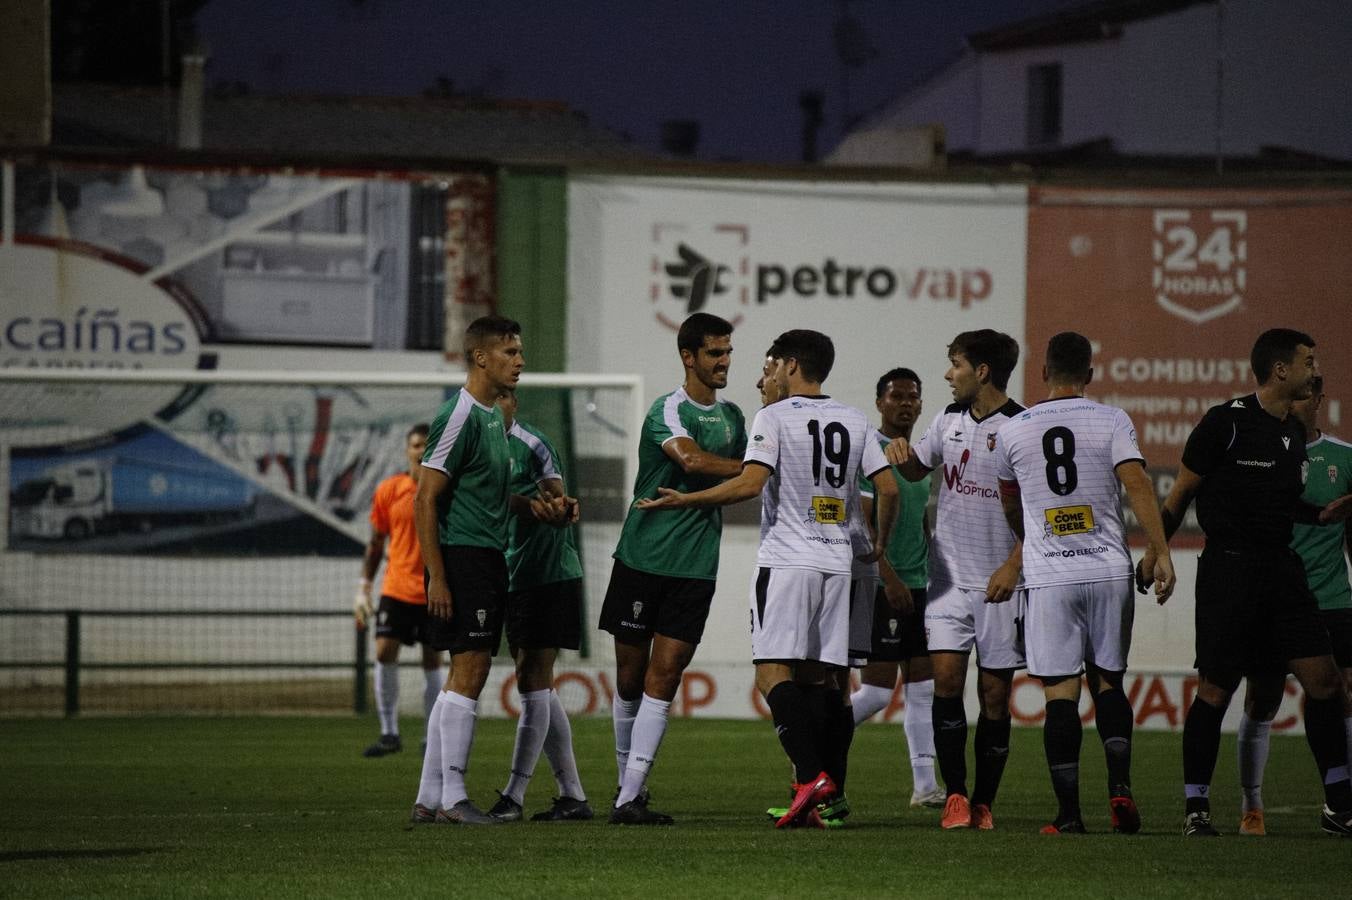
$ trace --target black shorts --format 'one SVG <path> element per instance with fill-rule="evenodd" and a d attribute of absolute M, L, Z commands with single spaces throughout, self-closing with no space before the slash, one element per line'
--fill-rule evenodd
<path fill-rule="evenodd" d="M 441 554 L 452 598 L 452 616 L 447 620 L 428 614 L 428 644 L 438 651 L 449 650 L 452 654 L 468 650 L 485 650 L 493 654 L 500 643 L 507 602 L 507 569 L 504 555 L 501 551 L 485 547 L 441 545 Z"/>
<path fill-rule="evenodd" d="M 692 644 L 698 644 L 701 639 L 715 590 L 715 581 L 706 579 L 670 577 L 637 571 L 615 559 L 598 626 L 613 635 L 618 642 L 629 644 L 645 644 L 654 633 Z"/>
<path fill-rule="evenodd" d="M 1336 609 L 1334 610 L 1321 610 L 1320 615 L 1331 641 L 1333 655 L 1340 669 L 1352 669 L 1352 609 Z"/>
<path fill-rule="evenodd" d="M 1300 557 L 1288 548 L 1240 551 L 1209 547 L 1200 556 L 1196 588 L 1196 669 L 1210 681 L 1232 692 L 1244 675 L 1283 675 L 1289 660 L 1330 654 L 1331 645 L 1314 596 L 1309 589 Z"/>
<path fill-rule="evenodd" d="M 909 616 L 901 615 L 889 605 L 883 588 L 880 584 L 875 596 L 872 636 L 872 649 L 868 661 L 906 661 L 918 657 L 929 657 L 924 622 L 924 612 L 927 600 L 926 588 L 911 588 L 915 611 Z"/>
<path fill-rule="evenodd" d="M 385 595 L 381 595 L 377 611 L 375 634 L 377 638 L 392 638 L 407 646 L 428 642 L 427 626 L 428 618 L 425 604 L 410 603 Z"/>
<path fill-rule="evenodd" d="M 583 584 L 581 579 L 572 579 L 509 592 L 508 597 L 506 629 L 508 646 L 512 649 L 579 649 L 581 645 L 581 623 L 583 604 Z"/>

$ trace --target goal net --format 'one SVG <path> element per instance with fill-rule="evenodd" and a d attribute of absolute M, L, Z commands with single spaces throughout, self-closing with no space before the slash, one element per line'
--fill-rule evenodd
<path fill-rule="evenodd" d="M 350 613 L 378 482 L 405 469 L 404 438 L 412 424 L 429 421 L 464 374 L 241 373 L 30 369 L 0 371 L 0 476 L 6 481 L 0 530 L 0 715 L 163 712 L 238 713 L 338 712 L 367 707 L 371 635 L 356 632 Z M 593 630 L 634 474 L 637 431 L 644 415 L 639 377 L 527 373 L 519 391 L 519 417 L 550 436 L 561 455 L 568 492 L 579 497 L 583 517 L 576 534 L 583 557 L 586 604 L 583 649 L 559 662 L 607 670 L 613 658 L 608 637 Z M 411 715 L 421 709 L 418 648 L 403 650 L 401 709 Z M 600 708 L 596 685 L 566 678 L 571 709 Z M 489 689 L 510 698 L 510 661 L 499 657 Z"/>

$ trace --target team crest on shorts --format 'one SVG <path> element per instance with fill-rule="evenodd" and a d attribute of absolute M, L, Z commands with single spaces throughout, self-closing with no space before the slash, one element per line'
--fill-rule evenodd
<path fill-rule="evenodd" d="M 987 446 L 988 450 L 993 452 L 996 448 L 997 438 L 995 432 L 987 435 Z"/>
<path fill-rule="evenodd" d="M 485 626 L 487 613 L 485 609 L 478 609 L 476 612 L 476 618 L 481 628 Z"/>
<path fill-rule="evenodd" d="M 1327 472 L 1330 483 L 1336 483 L 1338 479 L 1338 467 L 1335 465 L 1329 465 L 1327 468 Z"/>
<path fill-rule="evenodd" d="M 638 619 L 641 615 L 644 605 L 642 601 L 634 601 L 632 605 L 632 611 L 634 619 Z"/>

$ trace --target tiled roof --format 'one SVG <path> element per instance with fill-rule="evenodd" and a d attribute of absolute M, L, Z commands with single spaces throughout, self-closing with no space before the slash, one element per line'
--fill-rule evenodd
<path fill-rule="evenodd" d="M 370 159 L 435 159 L 538 163 L 654 159 L 661 158 L 610 130 L 590 124 L 583 115 L 557 103 L 509 101 L 477 101 L 466 98 L 296 96 L 243 94 L 224 96 L 208 93 L 203 102 L 202 151 L 345 160 Z M 82 84 L 55 84 L 53 90 L 53 146 L 66 148 L 121 149 L 171 147 L 165 120 L 177 121 L 176 97 L 167 104 L 159 89 Z"/>

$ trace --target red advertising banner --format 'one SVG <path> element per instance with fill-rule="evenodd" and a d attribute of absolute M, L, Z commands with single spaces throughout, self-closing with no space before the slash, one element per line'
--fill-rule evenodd
<path fill-rule="evenodd" d="M 1313 335 L 1328 397 L 1322 425 L 1331 433 L 1347 435 L 1342 404 L 1352 393 L 1352 200 L 1347 190 L 1169 190 L 1037 188 L 1029 196 L 1025 401 L 1042 397 L 1041 360 L 1048 338 L 1062 330 L 1080 331 L 1093 341 L 1095 373 L 1089 396 L 1129 411 L 1160 497 L 1168 493 L 1188 435 L 1208 407 L 1256 388 L 1248 359 L 1255 337 L 1270 327 L 1291 327 Z M 1191 515 L 1184 531 L 1196 531 Z"/>

